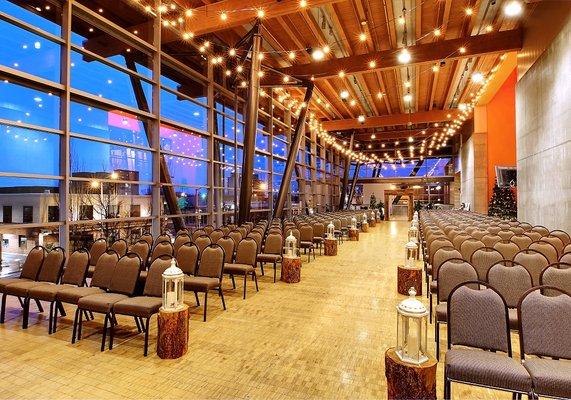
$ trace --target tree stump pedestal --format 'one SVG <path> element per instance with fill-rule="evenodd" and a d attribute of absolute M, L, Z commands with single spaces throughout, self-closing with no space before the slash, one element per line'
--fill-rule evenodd
<path fill-rule="evenodd" d="M 412 286 L 415 290 L 418 297 L 422 295 L 422 270 L 418 268 L 414 267 L 408 267 L 401 265 L 398 266 L 397 281 L 397 290 L 399 294 L 408 295 L 408 291 Z"/>
<path fill-rule="evenodd" d="M 301 270 L 302 262 L 300 257 L 286 257 L 284 256 L 282 260 L 281 271 L 281 275 L 280 280 L 287 283 L 296 283 L 300 282 L 301 274 Z"/>
<path fill-rule="evenodd" d="M 325 239 L 324 244 L 324 255 L 327 256 L 336 256 L 337 254 L 338 244 L 336 239 Z"/>
<path fill-rule="evenodd" d="M 188 351 L 189 327 L 189 307 L 185 304 L 181 310 L 171 311 L 167 311 L 162 308 L 159 310 L 158 319 L 157 355 L 162 359 L 174 359 L 182 357 Z"/>
<path fill-rule="evenodd" d="M 434 357 L 429 356 L 429 360 L 419 365 L 407 363 L 401 360 L 396 353 L 394 348 L 389 348 L 385 353 L 385 375 L 387 380 L 388 400 L 436 400 L 436 380 L 437 362 Z"/>
<path fill-rule="evenodd" d="M 369 223 L 367 222 L 363 222 L 361 226 L 362 232 L 368 232 L 369 230 Z"/>
<path fill-rule="evenodd" d="M 348 232 L 349 237 L 350 241 L 359 241 L 359 231 L 358 229 L 350 228 Z"/>
<path fill-rule="evenodd" d="M 369 222 L 370 227 L 375 227 L 376 225 L 376 219 L 374 218 L 372 219 L 370 219 Z"/>

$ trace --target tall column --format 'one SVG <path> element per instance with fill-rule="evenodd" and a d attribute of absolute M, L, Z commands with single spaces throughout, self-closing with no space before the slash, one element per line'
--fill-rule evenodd
<path fill-rule="evenodd" d="M 295 165 L 297 155 L 302 137 L 304 136 L 304 129 L 308 106 L 310 100 L 313 92 L 313 84 L 308 82 L 304 100 L 306 106 L 301 109 L 299 116 L 297 120 L 296 127 L 293 138 L 291 140 L 285 168 L 274 211 L 274 218 L 282 218 L 286 197 L 289 193 L 290 183 Z"/>
<path fill-rule="evenodd" d="M 242 176 L 240 190 L 240 199 L 239 206 L 238 225 L 247 222 L 250 218 L 254 159 L 255 145 L 258 116 L 260 78 L 258 74 L 260 70 L 261 63 L 259 57 L 262 42 L 261 23 L 257 21 L 252 33 L 251 64 L 248 96 L 246 106 L 246 114 L 242 170 Z"/>
<path fill-rule="evenodd" d="M 350 192 L 348 200 L 346 207 L 350 208 L 354 194 L 357 180 L 358 177 L 361 164 L 358 160 L 356 164 L 354 175 L 352 179 L 352 183 Z"/>
<path fill-rule="evenodd" d="M 348 155 L 345 159 L 344 169 L 344 173 L 339 202 L 339 210 L 345 209 L 345 198 L 347 190 L 349 177 L 350 159 Z M 353 147 L 354 137 L 354 133 L 352 133 L 350 140 L 349 150 L 352 151 Z"/>

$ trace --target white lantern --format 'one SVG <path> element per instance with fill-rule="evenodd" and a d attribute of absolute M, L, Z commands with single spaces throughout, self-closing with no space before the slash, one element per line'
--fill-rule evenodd
<path fill-rule="evenodd" d="M 408 240 L 413 242 L 418 243 L 419 239 L 419 231 L 417 226 L 413 225 L 410 226 L 408 233 Z"/>
<path fill-rule="evenodd" d="M 354 215 L 351 219 L 351 229 L 357 229 L 357 220 L 355 216 Z"/>
<path fill-rule="evenodd" d="M 376 220 L 376 214 L 375 210 L 371 210 L 370 216 L 372 220 Z"/>
<path fill-rule="evenodd" d="M 298 256 L 297 240 L 293 234 L 292 235 L 292 231 L 290 231 L 290 235 L 286 238 L 285 243 L 285 248 L 284 257 L 291 258 L 297 258 Z"/>
<path fill-rule="evenodd" d="M 334 233 L 335 229 L 335 227 L 332 221 L 331 221 L 329 225 L 327 227 L 327 238 L 330 239 L 334 239 L 335 237 Z"/>
<path fill-rule="evenodd" d="M 406 267 L 410 267 L 410 268 L 414 267 L 415 261 L 417 259 L 418 253 L 418 245 L 415 241 L 410 241 L 406 243 L 405 248 L 406 255 L 405 262 Z"/>
<path fill-rule="evenodd" d="M 163 310 L 168 311 L 176 311 L 182 309 L 184 305 L 183 301 L 184 287 L 184 272 L 176 266 L 176 261 L 173 257 L 170 267 L 165 270 L 162 275 L 163 281 L 163 286 L 162 295 L 163 299 L 162 306 Z"/>
<path fill-rule="evenodd" d="M 418 211 L 415 211 L 413 215 L 413 221 L 417 221 L 417 223 L 419 218 L 418 214 Z"/>
<path fill-rule="evenodd" d="M 429 313 L 423 303 L 415 298 L 416 294 L 415 288 L 409 288 L 409 297 L 401 302 L 397 307 L 397 342 L 396 353 L 402 361 L 418 365 L 428 361 L 427 350 L 427 317 Z"/>

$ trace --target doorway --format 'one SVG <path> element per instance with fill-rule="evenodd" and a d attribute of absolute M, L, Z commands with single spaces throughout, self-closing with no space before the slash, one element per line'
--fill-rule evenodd
<path fill-rule="evenodd" d="M 384 194 L 385 206 L 385 220 L 412 220 L 414 209 L 414 196 L 412 190 L 385 190 Z"/>

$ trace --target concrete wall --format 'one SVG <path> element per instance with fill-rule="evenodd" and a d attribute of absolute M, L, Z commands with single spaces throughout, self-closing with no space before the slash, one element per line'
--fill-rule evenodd
<path fill-rule="evenodd" d="M 460 195 L 460 201 L 463 203 L 470 203 L 470 210 L 482 213 L 487 213 L 488 202 L 487 195 L 487 133 L 485 132 L 474 132 L 471 136 L 462 146 L 460 150 L 460 168 L 461 172 Z M 476 123 L 474 130 L 479 129 Z M 475 120 L 477 120 L 476 113 Z"/>
<path fill-rule="evenodd" d="M 571 232 L 571 82 L 569 75 L 571 71 L 571 19 L 568 18 L 565 26 L 548 48 L 519 81 L 516 88 L 516 120 L 518 187 L 518 219 L 535 224 L 544 225 L 551 229 L 561 229 Z"/>

